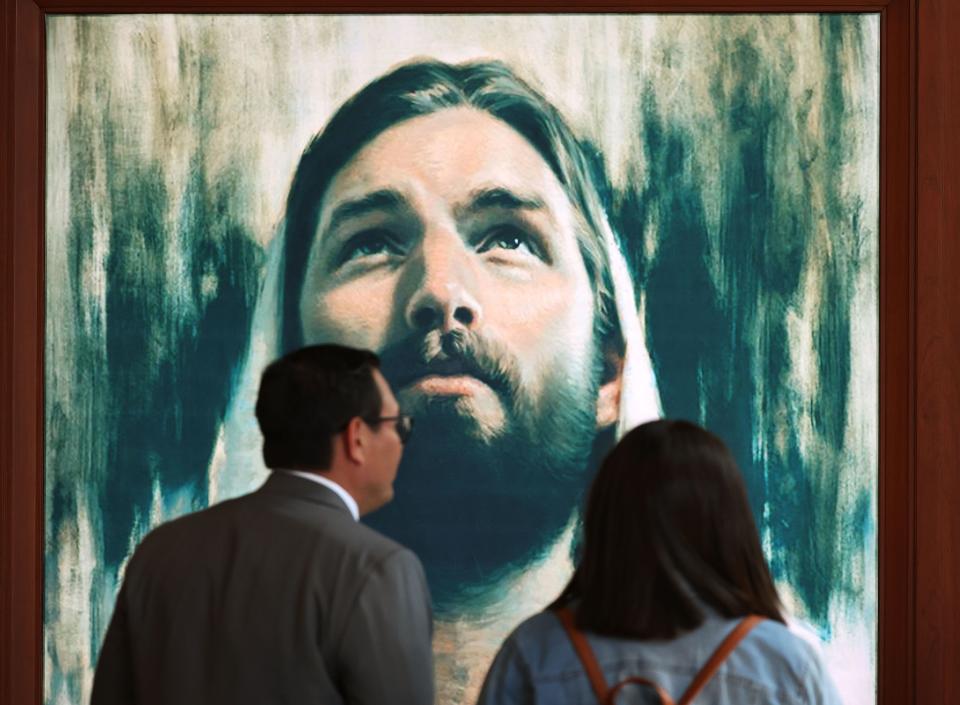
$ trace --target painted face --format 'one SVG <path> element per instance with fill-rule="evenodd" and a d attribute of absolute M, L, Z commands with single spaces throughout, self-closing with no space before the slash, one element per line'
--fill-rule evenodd
<path fill-rule="evenodd" d="M 464 346 L 483 347 L 482 367 L 507 369 L 470 370 L 451 365 L 404 370 L 394 382 L 405 408 L 415 413 L 431 400 L 448 398 L 464 417 L 475 421 L 474 434 L 489 439 L 506 429 L 510 399 L 500 386 L 519 385 L 536 413 L 543 413 L 551 376 L 583 378 L 593 359 L 593 297 L 575 234 L 576 215 L 556 177 L 534 148 L 509 126 L 484 113 L 461 107 L 413 119 L 384 132 L 355 156 L 335 177 L 322 203 L 317 238 L 311 251 L 300 308 L 306 342 L 334 341 L 383 352 L 412 337 L 434 349 L 418 355 L 427 361 L 439 355 L 443 334 L 459 333 Z M 388 358 L 387 376 L 398 376 Z"/>
<path fill-rule="evenodd" d="M 596 431 L 599 356 L 594 338 L 594 297 L 576 238 L 577 215 L 549 165 L 519 133 L 488 114 L 469 108 L 454 108 L 407 120 L 385 131 L 358 152 L 334 178 L 321 203 L 317 232 L 309 257 L 299 310 L 306 343 L 336 342 L 374 350 L 380 354 L 384 373 L 396 391 L 403 409 L 417 418 L 417 431 L 406 451 L 397 485 L 397 500 L 372 518 L 385 517 L 383 528 L 418 552 L 428 564 L 432 553 L 441 561 L 445 541 L 457 542 L 460 557 L 478 564 L 491 541 L 481 528 L 489 525 L 492 506 L 521 513 L 514 526 L 526 535 L 509 538 L 512 548 L 526 554 L 563 528 L 584 482 L 584 470 Z M 472 555 L 464 546 L 478 545 Z"/>

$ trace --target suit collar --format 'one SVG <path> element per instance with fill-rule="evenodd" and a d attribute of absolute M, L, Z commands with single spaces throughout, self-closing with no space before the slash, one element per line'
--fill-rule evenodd
<path fill-rule="evenodd" d="M 357 501 L 354 498 L 342 485 L 323 474 L 296 470 L 279 470 L 308 480 L 326 487 L 331 490 L 345 503 L 354 519 L 359 521 L 359 509 Z"/>
<path fill-rule="evenodd" d="M 281 496 L 314 502 L 345 513 L 353 518 L 350 510 L 344 501 L 331 489 L 317 482 L 278 469 L 270 471 L 270 475 L 258 491 L 267 494 Z"/>

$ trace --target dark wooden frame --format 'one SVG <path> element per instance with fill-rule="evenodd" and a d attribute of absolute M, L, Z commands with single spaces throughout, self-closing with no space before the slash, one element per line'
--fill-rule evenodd
<path fill-rule="evenodd" d="M 0 26 L 0 117 L 3 139 L 0 143 L 0 430 L 0 702 L 15 705 L 39 705 L 42 700 L 44 293 L 43 195 L 44 191 L 44 19 L 47 14 L 121 12 L 379 12 L 520 11 L 875 12 L 881 13 L 881 159 L 880 302 L 879 704 L 960 702 L 958 600 L 960 578 L 960 390 L 960 151 L 959 62 L 954 55 L 954 38 L 960 34 L 960 12 L 951 0 L 680 0 L 672 3 L 626 0 L 587 5 L 582 1 L 460 2 L 373 0 L 365 2 L 284 0 L 272 4 L 261 0 L 4 0 Z"/>

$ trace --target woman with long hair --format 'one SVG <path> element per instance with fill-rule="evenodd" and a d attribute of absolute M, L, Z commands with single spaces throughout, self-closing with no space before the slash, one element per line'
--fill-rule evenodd
<path fill-rule="evenodd" d="M 550 608 L 522 623 L 503 644 L 486 678 L 479 700 L 480 705 L 523 704 L 582 705 L 599 703 L 658 702 L 738 705 L 840 703 L 839 697 L 815 648 L 786 628 L 779 598 L 763 554 L 741 474 L 729 450 L 718 437 L 686 421 L 660 420 L 638 426 L 624 436 L 603 462 L 590 489 L 584 520 L 580 561 L 570 582 Z"/>

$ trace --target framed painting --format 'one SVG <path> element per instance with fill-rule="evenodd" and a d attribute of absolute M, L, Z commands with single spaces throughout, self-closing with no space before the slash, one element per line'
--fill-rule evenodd
<path fill-rule="evenodd" d="M 497 427 L 490 440 L 429 406 L 414 411 L 433 432 L 407 450 L 393 505 L 369 517 L 370 524 L 412 547 L 423 559 L 435 602 L 438 697 L 445 703 L 471 703 L 493 651 L 514 624 L 551 601 L 570 574 L 583 492 L 597 459 L 624 429 L 655 416 L 690 417 L 728 440 L 745 474 L 764 547 L 795 629 L 818 642 L 847 703 L 892 702 L 910 686 L 911 665 L 890 660 L 910 630 L 912 471 L 910 449 L 911 193 L 911 2 L 665 9 L 637 4 L 566 14 L 531 6 L 522 13 L 497 14 L 498 8 L 344 7 L 141 7 L 15 4 L 14 173 L 10 186 L 13 313 L 22 327 L 12 350 L 12 459 L 29 471 L 9 479 L 10 565 L 22 567 L 7 595 L 33 601 L 9 617 L 30 656 L 28 674 L 8 676 L 20 702 L 85 702 L 98 649 L 129 552 L 156 523 L 255 488 L 265 476 L 251 407 L 259 372 L 274 355 L 306 342 L 334 341 L 375 348 L 400 392 L 415 336 L 394 332 L 424 281 L 388 287 L 366 277 L 377 260 L 399 256 L 389 237 L 358 243 L 332 264 L 317 255 L 315 205 L 346 161 L 390 125 L 336 125 L 339 107 L 401 77 L 447 82 L 416 94 L 422 121 L 431 118 L 428 162 L 450 167 L 445 184 L 484 158 L 489 176 L 506 161 L 470 150 L 484 130 L 460 95 L 478 81 L 530 91 L 541 119 L 561 123 L 586 159 L 553 167 L 584 198 L 583 290 L 537 281 L 539 299 L 490 268 L 445 273 L 494 340 L 475 355 L 528 373 L 503 381 L 511 412 L 503 419 L 480 419 L 478 429 Z M 489 263 L 519 271 L 551 246 L 513 237 Z M 423 259 L 421 271 L 448 264 Z"/>

